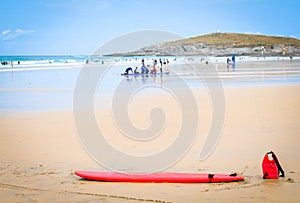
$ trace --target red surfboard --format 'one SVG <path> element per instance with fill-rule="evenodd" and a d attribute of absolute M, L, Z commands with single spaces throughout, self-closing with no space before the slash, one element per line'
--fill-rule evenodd
<path fill-rule="evenodd" d="M 147 183 L 151 182 L 156 183 L 212 183 L 227 182 L 242 181 L 245 179 L 241 176 L 236 174 L 213 174 L 191 173 L 129 173 L 107 172 L 83 171 L 76 171 L 75 174 L 80 177 L 85 179 L 98 181 L 115 182 L 140 182 Z"/>

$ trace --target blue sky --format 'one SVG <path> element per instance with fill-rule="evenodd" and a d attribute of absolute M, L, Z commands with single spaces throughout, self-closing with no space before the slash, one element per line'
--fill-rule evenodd
<path fill-rule="evenodd" d="M 175 33 L 185 37 L 195 36 L 219 31 L 224 32 L 253 33 L 258 33 L 267 35 L 284 36 L 300 38 L 300 3 L 296 0 L 204 0 L 150 0 L 129 0 L 125 1 L 111 0 L 33 0 L 29 1 L 19 0 L 9 0 L 1 2 L 0 9 L 0 55 L 55 54 L 90 54 L 101 45 L 109 40 L 126 33 L 140 30 L 151 29 L 167 31 Z"/>

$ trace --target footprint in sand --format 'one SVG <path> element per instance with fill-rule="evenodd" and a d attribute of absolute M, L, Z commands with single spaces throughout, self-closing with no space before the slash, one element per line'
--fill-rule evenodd
<path fill-rule="evenodd" d="M 294 183 L 295 182 L 294 179 L 290 178 L 289 177 L 286 181 L 289 183 Z"/>

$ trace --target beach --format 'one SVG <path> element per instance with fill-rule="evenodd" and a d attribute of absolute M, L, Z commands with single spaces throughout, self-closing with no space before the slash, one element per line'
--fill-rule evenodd
<path fill-rule="evenodd" d="M 299 117 L 300 113 L 300 60 L 280 60 L 274 59 L 265 61 L 254 59 L 238 62 L 234 68 L 223 63 L 224 59 L 214 60 L 208 62 L 219 71 L 224 93 L 224 124 L 218 141 L 214 149 L 205 160 L 200 160 L 200 153 L 211 126 L 212 118 L 216 113 L 212 106 L 212 95 L 209 91 L 208 84 L 199 83 L 192 69 L 187 71 L 177 62 L 170 61 L 170 76 L 128 77 L 124 79 L 119 74 L 130 61 L 120 62 L 117 69 L 106 73 L 110 76 L 103 84 L 104 88 L 96 93 L 94 110 L 97 123 L 105 127 L 103 131 L 108 141 L 121 150 L 133 154 L 150 154 L 160 150 L 169 145 L 179 128 L 180 109 L 176 108 L 178 103 L 160 89 L 158 93 L 150 90 L 147 94 L 137 94 L 134 106 L 129 108 L 132 122 L 144 129 L 152 123 L 147 119 L 148 111 L 142 111 L 143 107 L 149 109 L 159 103 L 166 111 L 166 130 L 163 137 L 158 137 L 148 142 L 127 141 L 115 126 L 109 101 L 113 95 L 111 83 L 122 83 L 140 87 L 144 84 L 160 87 L 181 88 L 177 86 L 178 81 L 172 74 L 178 73 L 188 84 L 198 106 L 199 122 L 195 139 L 187 152 L 166 170 L 170 172 L 229 173 L 237 173 L 246 177 L 243 182 L 199 184 L 149 183 L 123 183 L 88 181 L 81 179 L 73 173 L 77 170 L 109 171 L 91 156 L 82 144 L 74 116 L 74 88 L 81 70 L 79 66 L 55 69 L 22 71 L 5 70 L 1 73 L 0 92 L 1 96 L 0 107 L 0 146 L 1 163 L 0 168 L 0 194 L 3 202 L 200 202 L 204 201 L 219 202 L 298 202 L 300 198 L 300 165 L 299 158 L 300 150 L 298 146 L 300 127 Z M 264 154 L 271 150 L 276 153 L 287 177 L 272 180 L 262 180 L 261 164 Z M 210 79 L 217 77 L 204 71 L 202 77 Z M 191 61 L 187 59 L 184 63 L 197 64 L 199 59 Z M 103 66 L 99 64 L 93 64 L 90 69 Z M 178 92 L 185 97 L 186 91 Z M 205 67 L 204 61 L 201 67 Z"/>

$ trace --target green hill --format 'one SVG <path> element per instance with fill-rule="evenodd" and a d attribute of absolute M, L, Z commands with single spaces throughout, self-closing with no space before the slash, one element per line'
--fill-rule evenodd
<path fill-rule="evenodd" d="M 224 33 L 213 33 L 211 34 L 188 38 L 176 41 L 167 42 L 142 48 L 133 52 L 123 53 L 117 53 L 112 55 L 119 56 L 149 56 L 147 55 L 156 56 L 166 56 L 170 55 L 183 56 L 228 56 L 232 54 L 252 56 L 280 56 L 284 55 L 289 56 L 300 56 L 300 40 L 295 38 L 287 37 L 269 36 L 253 34 Z"/>
<path fill-rule="evenodd" d="M 284 45 L 296 47 L 300 47 L 300 40 L 295 38 L 287 37 L 267 36 L 263 35 L 251 34 L 226 33 L 213 33 L 211 34 L 210 34 L 194 37 L 189 38 L 172 42 L 167 42 L 166 45 L 185 45 L 189 44 L 202 43 L 208 45 L 222 46 L 231 47 L 250 47 L 265 46 Z"/>

